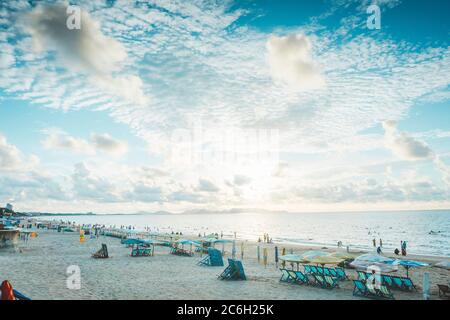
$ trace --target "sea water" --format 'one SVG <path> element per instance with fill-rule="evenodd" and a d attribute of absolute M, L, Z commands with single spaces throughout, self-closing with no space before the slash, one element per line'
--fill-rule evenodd
<path fill-rule="evenodd" d="M 373 250 L 373 238 L 379 245 L 379 239 L 383 240 L 383 250 L 393 252 L 395 248 L 400 248 L 400 241 L 407 241 L 407 249 L 409 253 L 417 254 L 446 256 L 450 257 L 450 210 L 433 211 L 408 211 L 374 212 L 322 213 L 260 213 L 256 212 L 240 213 L 223 213 L 173 214 L 102 215 L 56 216 L 42 218 L 69 221 L 73 221 L 79 224 L 100 224 L 108 226 L 133 226 L 139 230 L 149 227 L 152 231 L 167 232 L 183 232 L 183 234 L 200 234 L 223 233 L 224 237 L 232 238 L 236 232 L 237 238 L 256 241 L 266 233 L 277 243 L 288 243 L 335 247 L 340 240 L 345 248 L 348 244 L 353 249 Z"/>

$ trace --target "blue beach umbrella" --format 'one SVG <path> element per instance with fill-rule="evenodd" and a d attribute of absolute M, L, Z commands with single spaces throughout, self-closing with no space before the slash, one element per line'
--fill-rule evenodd
<path fill-rule="evenodd" d="M 407 277 L 409 277 L 409 268 L 415 268 L 428 266 L 429 264 L 422 262 L 411 260 L 395 260 L 393 263 L 393 265 L 399 265 L 403 266 L 406 270 L 407 274 Z"/>

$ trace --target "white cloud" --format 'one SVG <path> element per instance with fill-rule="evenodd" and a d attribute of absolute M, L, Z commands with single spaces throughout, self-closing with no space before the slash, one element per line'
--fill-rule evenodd
<path fill-rule="evenodd" d="M 9 143 L 8 142 L 5 136 L 0 133 L 0 171 L 22 171 L 24 172 L 33 169 L 39 162 L 39 158 L 34 155 L 30 155 L 29 157 L 25 157 L 23 154 L 16 146 Z"/>
<path fill-rule="evenodd" d="M 312 44 L 310 39 L 306 36 L 302 34 L 295 34 L 283 37 L 271 36 L 268 40 L 266 45 L 268 53 L 268 61 L 270 65 L 272 76 L 275 80 L 283 82 L 295 90 L 306 90 L 322 88 L 325 84 L 325 80 L 321 74 L 318 66 L 312 57 Z"/>
<path fill-rule="evenodd" d="M 402 132 L 398 132 L 395 121 L 386 121 L 382 123 L 385 131 L 386 144 L 388 148 L 392 150 L 396 155 L 405 160 L 416 160 L 433 159 L 435 156 L 432 150 L 427 144 L 412 137 L 407 134 Z"/>
<path fill-rule="evenodd" d="M 81 29 L 69 29 L 66 25 L 67 15 L 66 11 L 68 4 L 38 4 L 31 13 L 25 15 L 22 20 L 24 27 L 32 36 L 34 48 L 37 53 L 55 51 L 61 66 L 70 70 L 85 73 L 91 76 L 91 81 L 94 85 L 98 85 L 114 94 L 118 94 L 131 101 L 144 104 L 147 100 L 142 90 L 142 82 L 138 76 L 114 76 L 115 72 L 121 71 L 122 65 L 127 58 L 127 53 L 123 45 L 116 39 L 103 35 L 100 24 L 96 21 L 85 11 L 81 10 Z"/>
<path fill-rule="evenodd" d="M 93 145 L 96 149 L 101 150 L 110 154 L 121 155 L 125 154 L 128 150 L 128 146 L 126 142 L 116 139 L 112 137 L 108 134 L 95 134 L 95 133 L 91 135 L 91 141 Z"/>
<path fill-rule="evenodd" d="M 199 191 L 212 192 L 218 192 L 220 189 L 212 182 L 206 179 L 199 179 L 199 183 L 198 188 Z"/>
<path fill-rule="evenodd" d="M 89 140 L 73 137 L 63 131 L 56 129 L 51 130 L 46 130 L 47 137 L 41 142 L 46 149 L 55 149 L 68 150 L 76 153 L 88 155 L 93 155 L 97 154 L 97 151 L 101 151 L 111 155 L 120 156 L 128 152 L 128 146 L 127 142 L 114 138 L 106 133 L 101 134 L 95 133 L 91 133 Z"/>

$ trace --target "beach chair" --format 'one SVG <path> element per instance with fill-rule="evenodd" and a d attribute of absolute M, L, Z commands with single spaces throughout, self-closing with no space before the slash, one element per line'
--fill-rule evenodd
<path fill-rule="evenodd" d="M 328 271 L 329 269 L 330 276 L 337 278 L 339 278 L 339 277 L 335 269 L 333 268 L 329 268 Z"/>
<path fill-rule="evenodd" d="M 370 294 L 364 282 L 360 280 L 353 280 L 354 286 L 353 292 L 353 296 L 370 297 Z"/>
<path fill-rule="evenodd" d="M 324 275 L 324 268 L 319 266 L 316 267 L 316 268 L 318 272 L 320 275 Z"/>
<path fill-rule="evenodd" d="M 204 266 L 223 266 L 223 260 L 221 252 L 219 250 L 212 248 L 208 248 L 208 255 L 198 262 L 197 265 Z"/>
<path fill-rule="evenodd" d="M 328 276 L 325 275 L 324 277 L 326 285 L 326 288 L 331 289 L 335 288 L 339 288 L 338 280 L 339 279 Z"/>
<path fill-rule="evenodd" d="M 172 247 L 171 250 L 171 254 L 172 254 L 180 256 L 185 256 L 189 257 L 193 256 L 193 253 L 183 249 L 182 248 Z"/>
<path fill-rule="evenodd" d="M 399 289 L 400 290 L 404 290 L 404 287 L 403 282 L 401 278 L 396 276 L 392 276 L 391 278 L 393 282 L 393 288 Z"/>
<path fill-rule="evenodd" d="M 246 280 L 246 278 L 243 266 L 241 261 L 232 259 L 228 259 L 229 264 L 226 268 L 221 274 L 218 278 L 221 280 Z"/>
<path fill-rule="evenodd" d="M 310 265 L 304 265 L 304 270 L 306 274 L 311 274 L 313 273 Z"/>
<path fill-rule="evenodd" d="M 348 277 L 346 274 L 345 269 L 338 267 L 336 267 L 335 270 L 337 274 L 339 279 L 341 280 L 345 280 L 349 278 Z"/>
<path fill-rule="evenodd" d="M 325 267 L 323 269 L 324 275 L 331 276 L 332 276 L 329 268 Z"/>
<path fill-rule="evenodd" d="M 311 265 L 310 268 L 312 272 L 310 273 L 315 274 L 319 274 L 319 272 L 316 266 Z"/>
<path fill-rule="evenodd" d="M 98 251 L 92 254 L 91 256 L 94 258 L 98 259 L 102 259 L 109 258 L 107 246 L 106 244 L 102 244 L 102 248 Z"/>
<path fill-rule="evenodd" d="M 138 248 L 133 248 L 131 254 L 129 254 L 133 257 L 146 257 L 151 256 L 151 250 L 150 248 L 146 248 L 136 247 Z"/>
<path fill-rule="evenodd" d="M 383 284 L 389 287 L 390 288 L 394 287 L 394 284 L 392 279 L 391 276 L 387 275 L 381 275 L 382 277 Z"/>
<path fill-rule="evenodd" d="M 358 279 L 358 280 L 366 282 L 364 281 L 366 281 L 368 277 L 367 278 L 366 272 L 361 271 L 357 271 Z"/>
<path fill-rule="evenodd" d="M 284 269 L 280 269 L 280 270 L 282 273 L 281 277 L 279 281 L 282 282 L 291 282 L 291 278 L 289 274 L 288 270 Z"/>
<path fill-rule="evenodd" d="M 318 274 L 313 274 L 314 279 L 315 281 L 315 285 L 320 287 L 322 288 L 326 288 L 327 286 L 327 284 L 323 276 Z"/>
<path fill-rule="evenodd" d="M 415 286 L 410 278 L 404 277 L 402 278 L 401 278 L 404 290 L 411 291 L 417 291 L 417 290 L 416 286 Z"/>
<path fill-rule="evenodd" d="M 299 284 L 309 284 L 309 280 L 308 276 L 304 274 L 300 271 L 294 271 L 294 272 L 296 275 L 296 283 Z"/>
<path fill-rule="evenodd" d="M 450 287 L 448 285 L 444 285 L 438 284 L 438 293 L 440 298 L 449 298 L 450 296 Z"/>
<path fill-rule="evenodd" d="M 380 298 L 384 299 L 395 300 L 395 299 L 392 293 L 388 288 L 387 286 L 383 285 L 381 285 L 378 291 Z"/>

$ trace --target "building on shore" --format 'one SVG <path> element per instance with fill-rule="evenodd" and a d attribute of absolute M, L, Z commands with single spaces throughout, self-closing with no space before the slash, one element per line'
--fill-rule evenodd
<path fill-rule="evenodd" d="M 15 211 L 14 213 L 12 205 L 8 203 L 6 206 L 7 207 L 0 207 L 0 217 L 5 216 L 13 216 L 15 215 Z"/>

